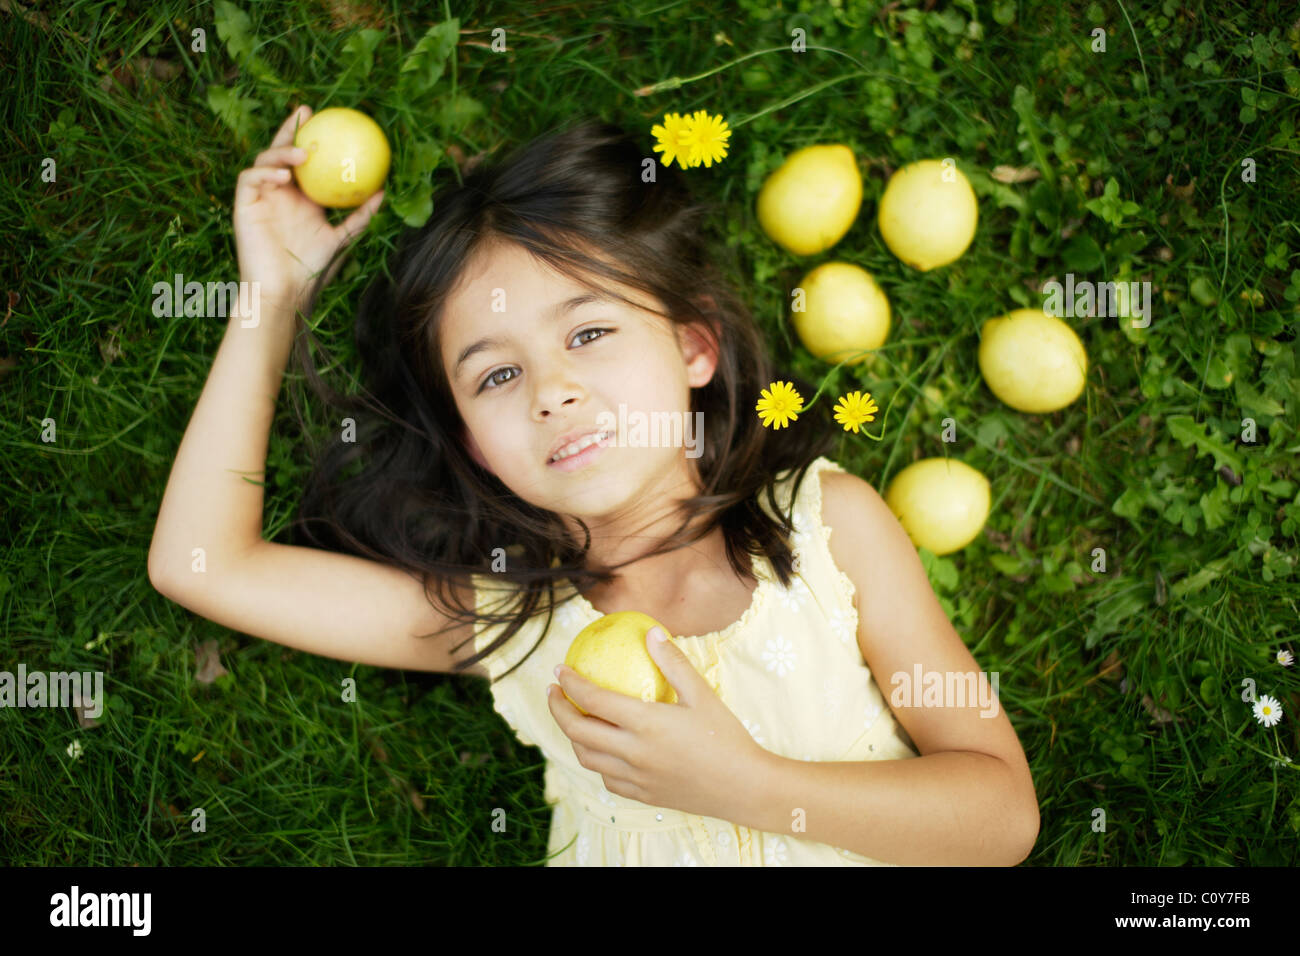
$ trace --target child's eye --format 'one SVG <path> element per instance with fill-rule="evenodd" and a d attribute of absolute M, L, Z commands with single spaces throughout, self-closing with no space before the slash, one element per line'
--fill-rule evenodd
<path fill-rule="evenodd" d="M 505 379 L 498 379 L 497 376 L 505 372 L 514 370 L 514 366 L 508 366 L 489 373 L 480 386 L 476 394 L 481 393 L 484 389 L 489 390 L 501 387 L 517 376 L 513 375 Z M 598 332 L 603 333 L 612 333 L 614 329 L 602 328 L 588 328 L 575 334 L 575 340 L 588 333 Z M 596 339 L 587 339 L 583 344 Z M 603 335 L 595 338 L 604 337 Z"/>

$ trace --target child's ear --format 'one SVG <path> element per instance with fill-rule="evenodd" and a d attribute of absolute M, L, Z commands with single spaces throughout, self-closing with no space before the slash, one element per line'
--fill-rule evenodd
<path fill-rule="evenodd" d="M 683 359 L 686 363 L 688 383 L 691 387 L 701 387 L 710 381 L 719 361 L 720 339 L 720 331 L 717 321 L 710 320 L 707 324 L 696 321 L 679 327 L 680 335 L 679 342 Z"/>

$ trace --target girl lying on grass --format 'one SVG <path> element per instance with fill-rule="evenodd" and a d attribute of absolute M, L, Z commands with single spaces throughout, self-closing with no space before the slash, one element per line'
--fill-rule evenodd
<path fill-rule="evenodd" d="M 754 412 L 760 393 L 778 377 L 758 326 L 712 264 L 703 229 L 705 213 L 670 166 L 645 183 L 643 146 L 615 126 L 585 121 L 534 140 L 498 164 L 484 164 L 436 197 L 428 224 L 410 231 L 361 299 L 355 331 L 366 393 L 354 399 L 325 387 L 298 332 L 345 249 L 382 203 L 380 192 L 334 228 L 294 184 L 290 167 L 306 158 L 291 139 L 311 110 L 296 110 L 237 184 L 233 219 L 242 281 L 260 283 L 262 312 L 255 327 L 233 314 L 171 472 L 149 555 L 149 578 L 165 596 L 218 623 L 311 653 L 372 665 L 486 677 L 497 712 L 546 759 L 545 800 L 553 807 L 548 862 L 553 865 L 1013 865 L 1027 858 L 1039 828 L 1038 804 L 1023 749 L 977 664 L 941 609 L 909 538 L 870 484 L 828 459 L 836 428 L 814 405 L 793 429 L 772 428 Z M 356 425 L 322 452 L 303 498 L 296 545 L 263 541 L 261 474 L 280 380 L 294 347 L 320 399 Z M 604 689 L 558 666 L 575 634 L 603 614 L 637 609 L 665 625 L 667 641 L 646 643 L 678 702 L 645 701 Z M 630 426 L 639 417 L 702 422 L 692 449 Z M 929 675 L 968 694 L 933 701 Z M 193 548 L 204 548 L 206 572 L 191 572 Z M 905 689 L 924 673 L 926 694 Z"/>

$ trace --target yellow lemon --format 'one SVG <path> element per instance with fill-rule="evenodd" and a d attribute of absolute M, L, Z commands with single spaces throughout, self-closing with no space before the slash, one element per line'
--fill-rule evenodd
<path fill-rule="evenodd" d="M 798 310 L 799 298 L 795 298 L 792 320 L 800 340 L 813 355 L 832 364 L 844 361 L 855 366 L 870 357 L 867 353 L 851 359 L 853 353 L 877 348 L 885 343 L 890 329 L 891 313 L 888 299 L 870 274 L 858 266 L 844 262 L 828 262 L 810 271 L 800 283 L 803 311 Z"/>
<path fill-rule="evenodd" d="M 1075 332 L 1064 322 L 1037 309 L 1016 309 L 1002 316 L 989 319 L 982 325 L 978 361 L 983 378 L 990 389 L 1001 401 L 1022 412 L 1041 413 L 1056 411 L 1074 402 L 1084 390 L 1088 362 L 1085 348 Z"/>
<path fill-rule="evenodd" d="M 882 237 L 892 253 L 905 263 L 924 272 L 953 262 L 965 252 L 974 237 L 978 218 L 978 203 L 969 181 L 953 163 L 934 160 L 923 160 L 901 167 L 890 177 L 879 204 L 878 222 Z"/>
<path fill-rule="evenodd" d="M 373 119 L 361 112 L 346 108 L 327 108 L 313 115 L 297 132 L 293 144 L 307 151 L 307 160 L 293 167 L 296 182 L 306 196 L 322 206 L 332 208 L 352 208 L 358 206 L 380 189 L 389 171 L 391 156 L 389 144 L 382 130 Z"/>
<path fill-rule="evenodd" d="M 980 471 L 958 460 L 935 457 L 920 460 L 906 467 L 895 476 L 885 494 L 885 500 L 916 547 L 924 546 L 936 555 L 943 555 L 963 549 L 978 535 L 988 517 L 990 506 L 990 483 Z"/>
<path fill-rule="evenodd" d="M 796 255 L 811 255 L 828 249 L 841 239 L 854 222 L 861 204 L 862 181 L 855 157 L 847 146 L 840 144 L 824 144 L 806 147 L 791 154 L 779 168 L 769 175 L 761 187 L 757 200 L 758 221 L 769 238 Z"/>
<path fill-rule="evenodd" d="M 584 678 L 604 688 L 646 701 L 677 703 L 676 692 L 654 662 L 646 646 L 646 636 L 651 629 L 661 625 L 652 617 L 636 611 L 622 611 L 605 615 L 583 628 L 573 640 L 566 654 L 564 663 Z M 583 714 L 588 714 L 565 693 L 566 698 Z"/>

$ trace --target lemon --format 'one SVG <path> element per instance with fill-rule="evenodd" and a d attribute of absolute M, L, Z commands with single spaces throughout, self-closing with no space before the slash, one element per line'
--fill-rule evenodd
<path fill-rule="evenodd" d="M 1016 309 L 1002 316 L 989 319 L 982 325 L 978 361 L 983 378 L 990 389 L 1001 401 L 1022 412 L 1041 413 L 1056 411 L 1074 402 L 1084 389 L 1088 361 L 1085 348 L 1075 332 L 1064 322 L 1037 309 Z"/>
<path fill-rule="evenodd" d="M 804 311 L 792 311 L 793 324 L 802 344 L 817 358 L 833 363 L 844 361 L 855 366 L 870 357 L 867 353 L 851 358 L 852 353 L 879 348 L 887 340 L 891 321 L 889 300 L 870 274 L 858 266 L 844 262 L 829 262 L 815 268 L 804 277 L 799 286 L 804 292 Z"/>
<path fill-rule="evenodd" d="M 328 108 L 314 115 L 298 130 L 293 144 L 307 151 L 307 160 L 293 167 L 295 180 L 304 194 L 319 205 L 331 208 L 352 208 L 358 206 L 380 189 L 388 173 L 391 157 L 390 145 L 378 124 L 364 113 L 349 108 Z"/>
<path fill-rule="evenodd" d="M 646 646 L 646 636 L 651 629 L 661 625 L 649 615 L 634 611 L 622 611 L 605 615 L 583 628 L 573 640 L 566 654 L 564 663 L 586 679 L 606 689 L 648 701 L 677 703 L 677 694 L 652 659 Z M 566 694 L 566 698 L 583 714 L 588 714 Z"/>
<path fill-rule="evenodd" d="M 956 166 L 936 160 L 923 160 L 901 167 L 889 179 L 879 204 L 878 222 L 882 237 L 892 253 L 905 263 L 924 272 L 953 262 L 965 252 L 974 237 L 978 216 L 978 203 L 970 183 Z"/>
<path fill-rule="evenodd" d="M 861 204 L 862 181 L 855 157 L 847 146 L 840 144 L 823 144 L 803 148 L 790 155 L 779 168 L 769 175 L 761 187 L 757 200 L 757 215 L 764 232 L 775 242 L 796 255 L 811 255 L 828 249 L 841 239 L 854 222 Z"/>
<path fill-rule="evenodd" d="M 924 546 L 936 555 L 943 555 L 960 550 L 973 541 L 984 525 L 990 509 L 990 483 L 980 471 L 958 460 L 935 457 L 920 460 L 906 467 L 895 476 L 885 494 L 885 501 L 916 546 Z"/>

